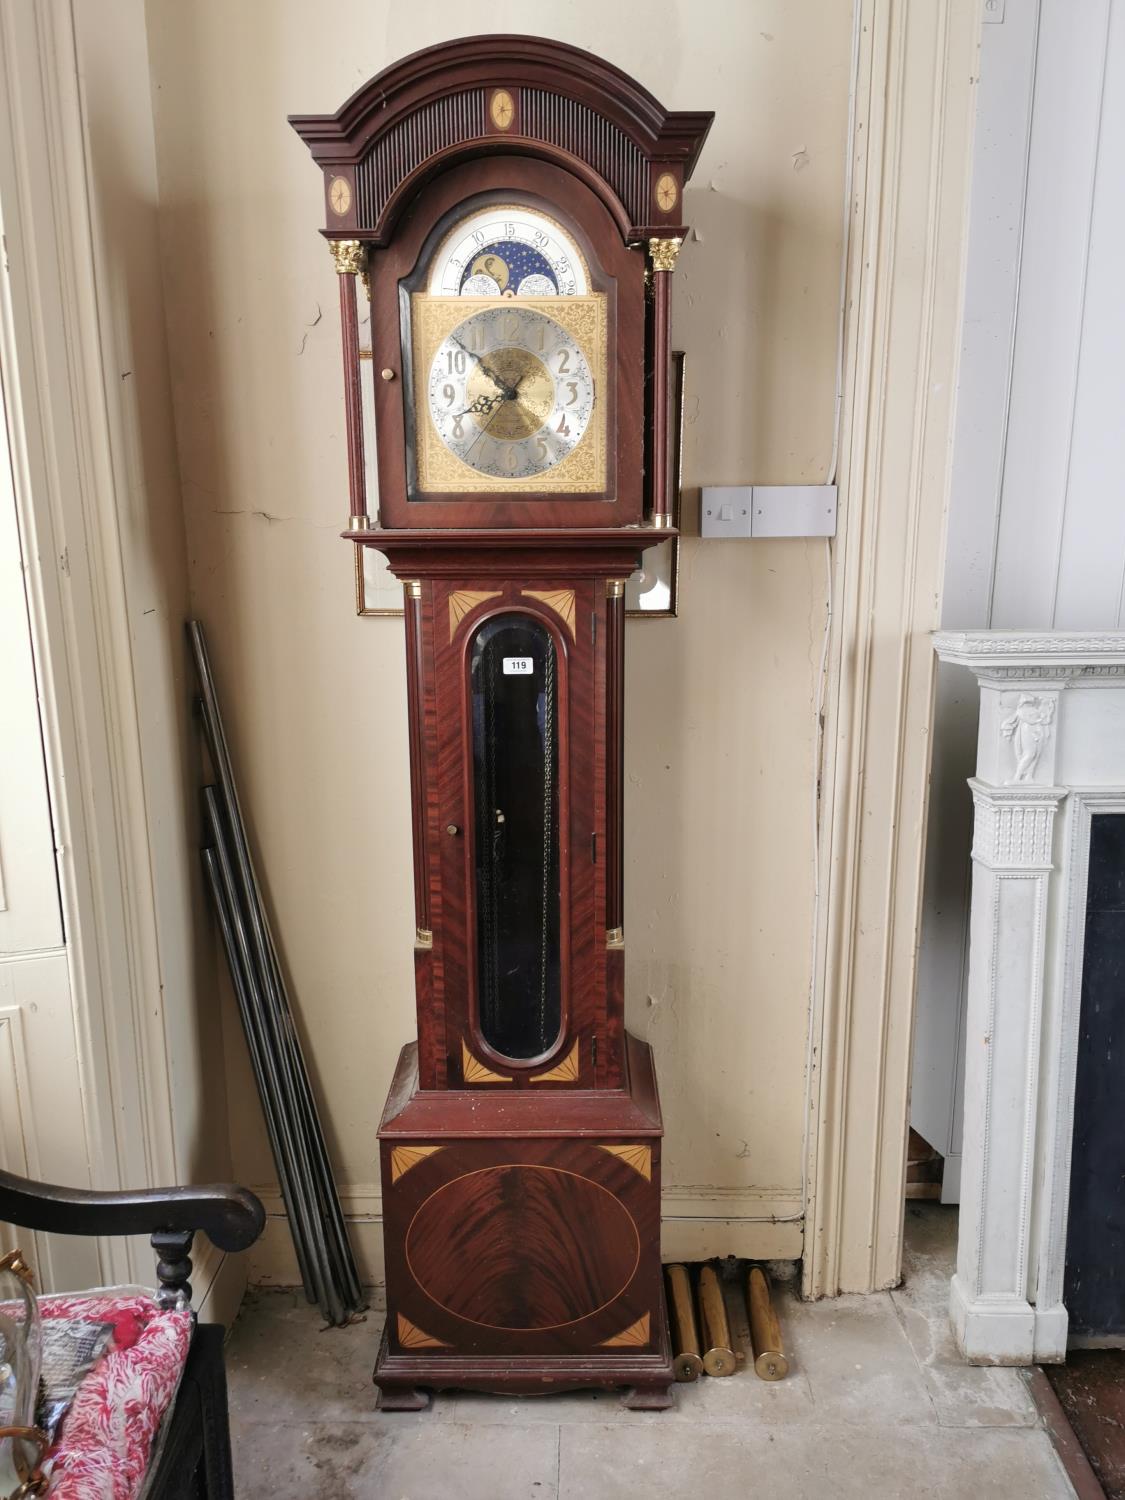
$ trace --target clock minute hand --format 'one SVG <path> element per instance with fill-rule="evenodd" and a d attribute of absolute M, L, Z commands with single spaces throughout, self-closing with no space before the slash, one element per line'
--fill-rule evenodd
<path fill-rule="evenodd" d="M 513 399 L 514 389 L 500 378 L 493 369 L 484 361 L 483 357 L 467 347 L 454 334 L 450 334 L 451 339 L 454 343 L 479 364 L 482 370 L 500 391 L 505 399 Z"/>

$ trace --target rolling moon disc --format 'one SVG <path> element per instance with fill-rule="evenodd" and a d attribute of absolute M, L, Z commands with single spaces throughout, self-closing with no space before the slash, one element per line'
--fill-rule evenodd
<path fill-rule="evenodd" d="M 540 273 L 532 273 L 522 278 L 517 287 L 517 295 L 523 297 L 557 296 L 557 290 L 553 282 L 546 276 Z"/>
<path fill-rule="evenodd" d="M 471 296 L 497 296 L 501 294 L 501 287 L 492 276 L 482 273 L 476 273 L 467 278 L 462 288 L 462 295 Z"/>

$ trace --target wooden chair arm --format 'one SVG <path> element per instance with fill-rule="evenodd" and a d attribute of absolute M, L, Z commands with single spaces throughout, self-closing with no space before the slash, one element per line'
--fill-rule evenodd
<path fill-rule="evenodd" d="M 259 1199 L 247 1189 L 227 1184 L 102 1192 L 38 1183 L 0 1170 L 0 1221 L 35 1231 L 87 1236 L 148 1234 L 158 1257 L 157 1271 L 163 1293 L 169 1297 L 190 1296 L 190 1248 L 194 1233 L 202 1229 L 221 1251 L 244 1250 L 258 1239 L 265 1227 L 265 1211 Z"/>

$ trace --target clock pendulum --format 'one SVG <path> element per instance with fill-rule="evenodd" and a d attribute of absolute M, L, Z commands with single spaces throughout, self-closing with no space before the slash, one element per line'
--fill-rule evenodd
<path fill-rule="evenodd" d="M 650 1048 L 624 1029 L 623 826 L 624 586 L 648 544 L 671 529 L 670 281 L 683 237 L 682 194 L 712 121 L 710 113 L 669 112 L 628 75 L 588 53 L 540 37 L 465 38 L 417 53 L 373 78 L 332 115 L 290 117 L 324 174 L 327 229 L 340 284 L 350 495 L 347 540 L 381 550 L 404 585 L 414 868 L 418 1039 L 403 1049 L 379 1127 L 388 1314 L 374 1375 L 384 1409 L 421 1409 L 431 1389 L 466 1388 L 518 1394 L 583 1387 L 624 1388 L 628 1406 L 664 1408 L 674 1378 L 659 1265 L 661 1116 Z M 378 515 L 367 494 L 356 280 L 371 297 Z"/>

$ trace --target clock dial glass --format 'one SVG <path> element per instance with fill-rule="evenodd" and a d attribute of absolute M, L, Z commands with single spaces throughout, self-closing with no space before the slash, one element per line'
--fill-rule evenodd
<path fill-rule="evenodd" d="M 443 241 L 434 258 L 428 280 L 428 293 L 437 296 L 483 296 L 508 298 L 587 295 L 590 275 L 584 258 L 571 236 L 553 219 L 537 210 L 517 205 L 499 205 L 480 210 L 460 222 Z"/>
<path fill-rule="evenodd" d="M 577 336 L 547 312 L 518 302 L 492 303 L 458 322 L 439 344 L 429 366 L 425 397 L 431 423 L 446 451 L 475 473 L 501 480 L 523 480 L 549 472 L 571 456 L 586 437 L 598 396 L 590 363 Z"/>

